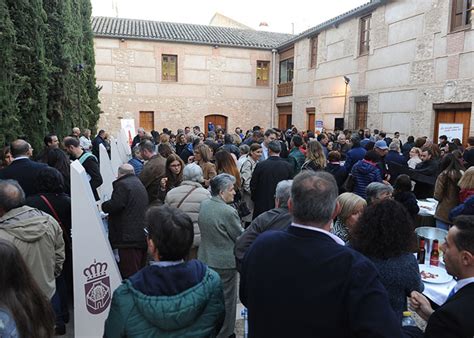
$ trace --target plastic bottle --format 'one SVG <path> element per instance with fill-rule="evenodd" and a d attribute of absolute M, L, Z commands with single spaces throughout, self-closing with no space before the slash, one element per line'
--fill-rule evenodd
<path fill-rule="evenodd" d="M 402 322 L 402 326 L 416 326 L 416 323 L 412 316 L 412 313 L 409 311 L 404 311 L 403 314 Z"/>

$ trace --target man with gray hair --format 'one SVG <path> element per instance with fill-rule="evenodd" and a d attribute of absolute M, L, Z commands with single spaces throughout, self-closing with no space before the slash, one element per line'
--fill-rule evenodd
<path fill-rule="evenodd" d="M 55 219 L 51 216 L 39 210 L 25 205 L 25 193 L 16 180 L 0 180 L 0 238 L 8 241 L 12 243 L 18 248 L 34 278 L 40 288 L 48 299 L 51 299 L 55 293 L 56 287 L 55 278 L 60 275 L 65 257 L 65 253 L 63 235 L 61 228 Z"/>
<path fill-rule="evenodd" d="M 392 198 L 393 188 L 391 185 L 378 182 L 372 182 L 367 186 L 366 191 L 366 199 L 368 204 L 372 204 L 383 200 Z"/>
<path fill-rule="evenodd" d="M 274 197 L 277 184 L 281 181 L 290 179 L 294 176 L 293 167 L 289 162 L 284 159 L 280 158 L 281 146 L 279 140 L 275 140 L 268 143 L 268 159 L 258 163 L 255 167 L 250 183 L 251 197 L 254 203 L 253 220 L 262 213 L 275 207 L 275 201 Z"/>
<path fill-rule="evenodd" d="M 403 171 L 408 170 L 408 166 L 406 158 L 400 153 L 400 145 L 399 141 L 395 140 L 390 143 L 389 147 L 389 151 L 385 157 L 385 162 L 388 168 L 388 171 L 390 175 L 390 183 L 393 185 L 400 172 L 405 172 Z M 405 170 L 402 169 L 405 168 Z"/>
<path fill-rule="evenodd" d="M 390 305 L 387 292 L 381 282 L 375 267 L 368 259 L 359 253 L 345 246 L 342 240 L 330 233 L 332 221 L 341 209 L 336 200 L 338 190 L 336 182 L 331 173 L 306 171 L 295 177 L 288 206 L 293 218 L 292 224 L 285 231 L 267 231 L 259 236 L 247 252 L 242 265 L 240 292 L 240 299 L 249 310 L 249 336 L 256 337 L 402 337 L 401 326 Z"/>
<path fill-rule="evenodd" d="M 113 184 L 113 192 L 110 200 L 106 201 L 102 204 L 102 210 L 108 214 L 109 222 L 109 240 L 113 249 L 118 249 L 118 254 L 120 259 L 118 264 L 121 274 L 124 279 L 129 277 L 145 266 L 146 260 L 146 242 L 142 230 L 146 227 L 145 214 L 148 207 L 148 195 L 146 190 L 142 183 L 134 173 L 134 167 L 127 163 L 121 165 L 118 170 L 118 178 Z"/>
<path fill-rule="evenodd" d="M 145 140 L 139 143 L 140 154 L 143 160 L 147 161 L 144 166 L 139 176 L 140 180 L 146 188 L 148 195 L 148 199 L 150 204 L 154 203 L 158 198 L 158 192 L 160 185 L 160 181 L 165 175 L 166 159 L 158 153 L 155 152 L 155 145 L 149 140 Z"/>
<path fill-rule="evenodd" d="M 145 129 L 141 127 L 140 126 L 137 130 L 137 134 L 133 139 L 132 143 L 131 148 L 132 149 L 144 140 L 145 140 L 146 134 Z"/>
<path fill-rule="evenodd" d="M 238 271 L 240 272 L 241 263 L 248 249 L 260 234 L 268 230 L 282 230 L 287 228 L 292 222 L 292 216 L 289 212 L 288 207 L 288 202 L 291 192 L 292 180 L 286 180 L 278 182 L 275 194 L 275 208 L 274 208 L 263 213 L 253 220 L 249 226 L 241 236 L 237 240 L 234 250 L 234 254 L 236 258 Z"/>

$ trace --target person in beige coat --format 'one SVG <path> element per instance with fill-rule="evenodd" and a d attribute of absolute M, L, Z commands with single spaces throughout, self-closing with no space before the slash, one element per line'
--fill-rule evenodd
<path fill-rule="evenodd" d="M 262 148 L 260 144 L 254 142 L 251 146 L 248 154 L 245 161 L 244 161 L 240 170 L 242 193 L 243 199 L 246 203 L 250 210 L 252 211 L 249 215 L 242 218 L 242 221 L 246 223 L 246 227 L 252 220 L 253 215 L 253 209 L 254 205 L 251 196 L 250 182 L 252 177 L 253 172 L 258 161 L 262 155 Z"/>
<path fill-rule="evenodd" d="M 193 163 L 186 166 L 183 171 L 183 181 L 180 186 L 172 189 L 167 193 L 165 200 L 165 204 L 178 208 L 185 212 L 190 217 L 193 222 L 194 230 L 194 238 L 192 247 L 189 255 L 189 259 L 197 258 L 197 251 L 199 247 L 201 238 L 198 223 L 198 218 L 202 201 L 212 198 L 210 192 L 202 187 L 203 175 L 202 170 L 198 164 Z"/>
<path fill-rule="evenodd" d="M 451 210 L 459 204 L 459 194 L 460 190 L 458 183 L 463 173 L 463 168 L 453 154 L 447 154 L 442 160 L 440 166 L 440 173 L 436 181 L 435 186 L 434 197 L 439 203 L 435 213 L 436 227 L 448 230 L 450 222 L 448 217 Z"/>
<path fill-rule="evenodd" d="M 62 270 L 63 263 L 65 259 L 65 248 L 62 231 L 59 225 L 53 217 L 37 209 L 25 205 L 25 195 L 22 189 L 16 181 L 12 180 L 0 180 L 0 238 L 4 239 L 10 242 L 18 248 L 35 280 L 45 296 L 51 299 L 55 292 L 56 288 L 55 277 L 59 276 Z"/>

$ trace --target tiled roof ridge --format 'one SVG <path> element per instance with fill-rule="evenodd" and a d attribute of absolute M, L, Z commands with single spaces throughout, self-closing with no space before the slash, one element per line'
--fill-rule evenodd
<path fill-rule="evenodd" d="M 96 36 L 111 36 L 125 38 L 150 39 L 155 40 L 185 42 L 190 42 L 241 47 L 250 47 L 262 49 L 271 49 L 276 47 L 293 36 L 289 34 L 254 30 L 194 24 L 167 22 L 146 20 L 97 16 L 92 18 L 92 25 L 93 31 Z"/>

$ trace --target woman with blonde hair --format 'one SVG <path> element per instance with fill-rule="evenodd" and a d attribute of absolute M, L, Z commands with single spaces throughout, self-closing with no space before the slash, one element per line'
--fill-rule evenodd
<path fill-rule="evenodd" d="M 460 203 L 464 203 L 470 196 L 474 195 L 474 167 L 469 167 L 465 172 L 461 178 L 458 183 L 459 189 L 460 187 L 459 197 L 459 201 Z"/>
<path fill-rule="evenodd" d="M 332 231 L 335 235 L 342 239 L 344 242 L 348 242 L 349 240 L 352 229 L 357 222 L 364 209 L 367 205 L 366 200 L 359 196 L 353 193 L 347 192 L 338 196 L 336 200 L 339 204 L 341 208 L 340 212 L 336 219 L 336 221 L 333 226 Z"/>
<path fill-rule="evenodd" d="M 170 140 L 170 136 L 168 134 L 164 133 L 162 133 L 159 137 L 159 143 L 162 144 L 169 144 Z"/>
<path fill-rule="evenodd" d="M 205 187 L 209 187 L 209 182 L 213 177 L 217 175 L 216 168 L 214 164 L 210 162 L 212 155 L 211 150 L 207 145 L 203 144 L 198 144 L 194 149 L 194 160 L 201 168 L 203 172 L 203 176 L 204 180 L 203 184 Z"/>
<path fill-rule="evenodd" d="M 420 157 L 421 153 L 421 149 L 417 147 L 413 147 L 409 152 L 410 159 L 407 162 L 409 168 L 414 169 L 415 169 L 417 164 L 421 163 L 422 161 Z"/>
<path fill-rule="evenodd" d="M 311 170 L 315 171 L 324 170 L 327 164 L 326 157 L 324 153 L 322 145 L 316 140 L 311 140 L 307 145 L 306 156 L 306 160 L 303 164 L 300 170 Z"/>

